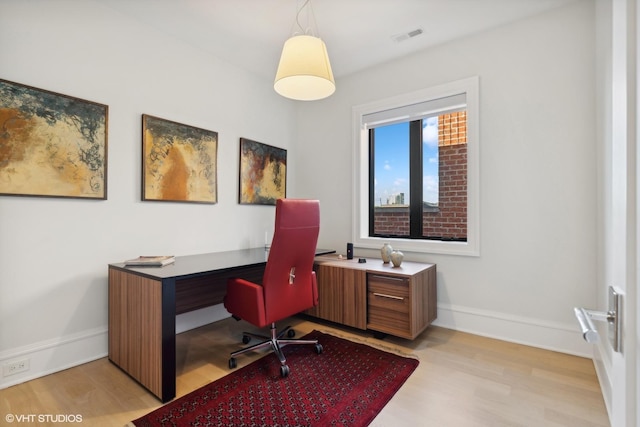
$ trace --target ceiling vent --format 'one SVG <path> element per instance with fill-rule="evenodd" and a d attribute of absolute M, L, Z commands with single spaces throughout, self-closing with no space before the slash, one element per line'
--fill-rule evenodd
<path fill-rule="evenodd" d="M 399 43 L 423 34 L 423 29 L 419 28 L 408 32 L 395 35 L 391 37 L 394 42 Z"/>

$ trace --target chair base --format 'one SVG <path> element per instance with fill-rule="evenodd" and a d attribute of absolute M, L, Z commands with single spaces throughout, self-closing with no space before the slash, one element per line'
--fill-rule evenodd
<path fill-rule="evenodd" d="M 268 347 L 276 354 L 281 364 L 280 369 L 282 377 L 287 377 L 289 373 L 289 368 L 286 363 L 286 359 L 282 351 L 282 347 L 291 344 L 298 344 L 315 345 L 316 354 L 321 354 L 323 349 L 321 344 L 316 340 L 292 339 L 295 333 L 289 325 L 278 334 L 275 323 L 272 323 L 270 327 L 271 337 L 247 332 L 243 332 L 243 343 L 248 343 L 252 337 L 264 340 L 258 343 L 231 353 L 228 366 L 232 369 L 237 367 L 235 357 L 242 354 Z M 286 332 L 288 338 L 282 338 Z"/>

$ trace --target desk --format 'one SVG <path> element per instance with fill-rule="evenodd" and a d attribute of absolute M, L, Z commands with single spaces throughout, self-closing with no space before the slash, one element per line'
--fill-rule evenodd
<path fill-rule="evenodd" d="M 176 257 L 175 263 L 162 267 L 125 267 L 123 263 L 108 264 L 109 300 L 109 360 L 126 372 L 155 395 L 164 403 L 174 399 L 176 391 L 176 363 L 175 316 L 179 314 L 222 303 L 226 290 L 227 278 L 240 277 L 261 284 L 268 253 L 264 248 L 248 249 Z M 318 249 L 315 254 L 333 253 L 335 251 Z"/>

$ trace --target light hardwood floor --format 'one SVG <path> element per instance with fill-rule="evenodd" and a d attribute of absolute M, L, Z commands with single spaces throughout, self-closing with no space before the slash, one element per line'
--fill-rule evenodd
<path fill-rule="evenodd" d="M 315 329 L 379 347 L 416 355 L 422 363 L 371 424 L 376 427 L 429 426 L 447 427 L 468 426 L 574 426 L 578 427 L 610 426 L 592 360 L 481 337 L 431 326 L 413 342 L 388 336 L 385 340 L 374 339 L 370 334 L 295 318 L 286 324 L 294 325 L 298 337 Z M 0 425 L 50 425 L 121 426 L 159 407 L 159 401 L 105 358 L 0 391 Z M 228 353 L 240 347 L 241 330 L 253 330 L 247 323 L 227 319 L 177 336 L 177 395 L 181 396 L 227 374 Z M 81 415 L 82 423 L 39 422 L 37 416 L 34 423 L 6 423 L 6 415 L 59 415 Z M 262 355 L 238 357 L 239 368 Z M 295 366 L 291 366 L 291 375 L 295 375 Z"/>

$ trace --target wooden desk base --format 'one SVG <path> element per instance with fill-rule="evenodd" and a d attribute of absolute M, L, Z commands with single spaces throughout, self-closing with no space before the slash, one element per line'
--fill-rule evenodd
<path fill-rule="evenodd" d="M 168 364 L 172 363 L 175 370 L 175 341 L 172 361 L 162 358 L 163 324 L 163 289 L 162 282 L 109 268 L 109 359 L 165 402 L 175 397 L 169 390 L 175 390 L 175 373 L 173 378 L 163 378 L 163 363 Z M 165 326 L 175 331 L 175 305 L 173 317 L 167 313 Z M 163 385 L 167 390 L 163 391 Z"/>
<path fill-rule="evenodd" d="M 109 360 L 115 364 L 159 398 L 163 403 L 172 400 L 175 396 L 176 382 L 176 350 L 175 337 L 176 315 L 222 303 L 226 290 L 227 279 L 231 277 L 242 277 L 257 283 L 261 283 L 265 265 L 261 264 L 196 274 L 183 277 L 164 277 L 160 278 L 144 276 L 139 270 L 124 269 L 118 266 L 109 265 Z"/>

